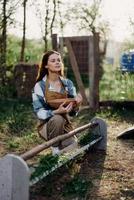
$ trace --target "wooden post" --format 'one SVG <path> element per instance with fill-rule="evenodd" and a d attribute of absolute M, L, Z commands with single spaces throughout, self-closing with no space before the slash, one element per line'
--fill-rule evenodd
<path fill-rule="evenodd" d="M 94 36 L 94 51 L 95 67 L 95 75 L 94 79 L 95 89 L 94 87 L 95 93 L 94 91 L 95 95 L 95 109 L 97 110 L 99 107 L 99 88 L 100 72 L 100 57 L 99 42 L 99 33 L 95 33 Z"/>
<path fill-rule="evenodd" d="M 59 45 L 58 49 L 60 53 L 62 58 L 63 58 L 63 47 L 64 49 L 63 37 L 60 37 L 59 40 Z"/>
<path fill-rule="evenodd" d="M 57 51 L 58 47 L 57 42 L 57 34 L 52 34 L 52 46 L 53 50 Z"/>
<path fill-rule="evenodd" d="M 90 121 L 93 123 L 98 123 L 98 127 L 97 125 L 92 131 L 92 134 L 98 136 L 102 136 L 102 140 L 96 145 L 95 145 L 94 149 L 106 151 L 107 149 L 107 125 L 105 121 L 101 118 L 97 117 L 95 117 Z"/>
<path fill-rule="evenodd" d="M 77 83 L 81 94 L 83 98 L 83 105 L 88 105 L 87 96 L 86 98 L 85 90 L 80 74 L 78 66 L 75 55 L 74 54 L 73 49 L 71 45 L 71 43 L 68 38 L 65 38 L 65 43 L 68 49 L 68 53 L 69 53 L 70 60 L 72 67 L 76 80 Z"/>
<path fill-rule="evenodd" d="M 97 58 L 98 60 L 97 56 L 99 55 L 98 50 L 99 50 L 98 47 L 99 43 L 98 39 L 98 35 L 94 35 L 96 36 L 90 36 L 89 39 L 89 90 L 90 88 L 89 95 L 90 95 L 89 98 L 89 102 L 90 108 L 94 111 L 96 111 L 99 107 L 99 68 L 98 68 L 99 66 L 97 60 L 98 62 Z"/>

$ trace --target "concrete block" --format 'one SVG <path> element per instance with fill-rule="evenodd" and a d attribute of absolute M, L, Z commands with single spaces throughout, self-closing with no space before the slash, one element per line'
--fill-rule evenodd
<path fill-rule="evenodd" d="M 27 165 L 24 160 L 19 157 L 14 155 L 9 154 L 4 157 L 0 159 L 0 200 L 28 200 L 29 198 L 29 169 Z"/>
<path fill-rule="evenodd" d="M 92 128 L 93 134 L 102 136 L 102 140 L 95 145 L 95 149 L 102 150 L 106 151 L 107 147 L 107 126 L 106 122 L 102 119 L 98 117 L 96 117 L 92 119 L 91 122 L 95 122 L 99 124 L 99 126 L 98 126 L 93 129 Z"/>

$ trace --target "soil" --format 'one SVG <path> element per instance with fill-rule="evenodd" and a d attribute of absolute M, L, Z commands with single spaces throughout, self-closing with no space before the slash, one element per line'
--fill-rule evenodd
<path fill-rule="evenodd" d="M 134 140 L 117 140 L 117 135 L 121 132 L 127 128 L 131 127 L 134 123 L 133 117 L 130 121 L 125 120 L 121 121 L 122 120 L 107 120 L 108 128 L 108 138 L 107 149 L 106 153 L 98 151 L 88 151 L 81 159 L 74 162 L 69 168 L 63 167 L 54 174 L 46 178 L 32 187 L 30 189 L 30 200 L 70 200 L 74 199 L 83 200 L 81 199 L 88 200 L 134 200 Z M 68 193 L 68 197 L 63 195 L 64 187 L 65 183 L 69 181 L 73 178 L 75 174 L 79 174 L 79 176 L 91 183 L 83 198 L 74 194 L 72 197 Z"/>

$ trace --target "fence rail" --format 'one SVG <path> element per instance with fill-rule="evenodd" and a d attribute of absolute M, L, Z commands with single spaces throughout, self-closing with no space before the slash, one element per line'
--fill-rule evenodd
<path fill-rule="evenodd" d="M 31 158 L 36 155 L 40 152 L 44 150 L 45 149 L 46 149 L 51 146 L 57 142 L 62 141 L 71 137 L 76 134 L 85 130 L 89 128 L 93 128 L 99 125 L 97 124 L 99 123 L 94 122 L 93 123 L 89 123 L 80 127 L 75 129 L 76 130 L 71 131 L 68 133 L 63 135 L 57 136 L 57 137 L 50 140 L 49 141 L 37 146 L 21 155 L 21 158 L 25 160 L 25 161 Z"/>

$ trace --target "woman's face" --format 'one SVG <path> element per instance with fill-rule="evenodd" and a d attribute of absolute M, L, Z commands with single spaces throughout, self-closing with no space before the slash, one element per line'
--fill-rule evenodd
<path fill-rule="evenodd" d="M 61 57 L 60 55 L 53 53 L 55 54 L 51 54 L 48 59 L 48 62 L 46 68 L 48 68 L 48 71 L 55 72 L 60 72 L 62 68 L 62 64 Z"/>

